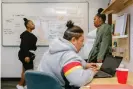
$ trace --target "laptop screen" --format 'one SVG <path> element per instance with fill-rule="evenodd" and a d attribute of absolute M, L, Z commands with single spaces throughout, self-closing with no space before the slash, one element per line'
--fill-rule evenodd
<path fill-rule="evenodd" d="M 100 70 L 105 72 L 113 76 L 115 75 L 116 69 L 117 68 L 118 68 L 121 62 L 123 57 L 119 57 L 117 56 L 113 57 L 112 55 L 107 55 L 100 69 Z"/>

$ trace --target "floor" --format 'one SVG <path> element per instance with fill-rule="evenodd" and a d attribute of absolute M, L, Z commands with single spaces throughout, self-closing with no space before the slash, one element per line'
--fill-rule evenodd
<path fill-rule="evenodd" d="M 1 89 L 17 89 L 16 86 L 18 83 L 18 81 L 1 81 Z"/>

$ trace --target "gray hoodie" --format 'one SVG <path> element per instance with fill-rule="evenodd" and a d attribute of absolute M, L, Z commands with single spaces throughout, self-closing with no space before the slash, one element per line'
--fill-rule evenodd
<path fill-rule="evenodd" d="M 79 62 L 81 64 L 82 68 L 78 68 L 75 70 L 71 71 L 71 73 L 69 73 L 66 77 L 65 75 L 66 79 L 70 82 L 70 85 L 73 85 L 79 87 L 84 85 L 88 83 L 93 79 L 94 73 L 93 71 L 89 69 L 85 69 L 86 65 L 86 63 L 81 57 L 77 55 L 77 51 L 74 45 L 70 42 L 62 38 L 58 38 L 54 40 L 50 45 L 48 51 L 45 52 L 42 58 L 38 67 L 38 71 L 44 72 L 54 76 L 58 79 L 62 87 L 63 86 L 65 85 L 65 81 L 63 79 L 61 75 L 62 70 L 64 66 L 72 62 Z"/>

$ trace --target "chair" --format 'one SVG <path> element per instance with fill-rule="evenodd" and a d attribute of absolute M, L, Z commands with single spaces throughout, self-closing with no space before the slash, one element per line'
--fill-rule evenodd
<path fill-rule="evenodd" d="M 27 89 L 62 89 L 61 85 L 59 83 L 56 78 L 55 78 L 52 76 L 41 72 L 35 71 L 26 71 L 25 74 L 25 78 L 27 86 Z"/>

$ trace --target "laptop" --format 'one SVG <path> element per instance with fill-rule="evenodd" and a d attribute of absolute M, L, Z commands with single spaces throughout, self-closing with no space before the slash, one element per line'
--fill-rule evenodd
<path fill-rule="evenodd" d="M 100 69 L 94 77 L 95 78 L 104 78 L 113 77 L 115 75 L 116 69 L 117 68 L 118 68 L 121 62 L 123 57 L 121 57 L 115 56 L 115 57 L 111 55 L 107 55 Z"/>

